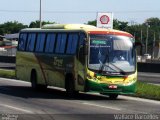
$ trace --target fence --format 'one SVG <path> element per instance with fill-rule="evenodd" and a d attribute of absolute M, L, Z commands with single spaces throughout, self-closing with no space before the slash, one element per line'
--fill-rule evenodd
<path fill-rule="evenodd" d="M 4 47 L 0 47 L 0 56 L 16 56 L 16 50 L 17 50 L 16 46 L 6 46 Z"/>

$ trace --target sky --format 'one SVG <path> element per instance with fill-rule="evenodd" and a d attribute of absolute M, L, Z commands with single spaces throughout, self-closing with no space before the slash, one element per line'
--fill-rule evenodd
<path fill-rule="evenodd" d="M 152 17 L 156 17 L 160 18 L 160 0 L 42 0 L 42 19 L 43 21 L 47 21 L 59 23 L 86 23 L 89 21 L 95 20 L 97 16 L 97 12 L 113 12 L 114 16 L 114 19 L 117 19 L 121 21 L 125 21 L 130 23 L 133 24 L 139 24 L 143 23 L 146 19 Z M 39 18 L 40 0 L 0 0 L 0 24 L 2 24 L 9 21 L 17 21 L 24 24 L 29 25 L 31 21 L 39 20 Z"/>

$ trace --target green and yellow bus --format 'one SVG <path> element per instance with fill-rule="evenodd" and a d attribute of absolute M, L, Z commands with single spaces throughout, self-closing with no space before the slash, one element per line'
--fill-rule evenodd
<path fill-rule="evenodd" d="M 66 92 L 70 95 L 79 91 L 84 92 L 97 92 L 108 96 L 113 99 L 117 98 L 119 94 L 129 94 L 134 93 L 135 89 L 135 85 L 137 80 L 136 57 L 134 38 L 131 34 L 121 31 L 109 29 L 105 29 L 97 28 L 93 26 L 80 24 L 54 24 L 52 25 L 46 25 L 41 28 L 31 29 L 25 29 L 21 30 L 19 36 L 19 40 L 16 57 L 16 75 L 18 79 L 31 82 L 31 84 L 34 89 L 41 88 L 45 88 L 48 86 L 53 86 L 62 88 L 66 89 Z"/>

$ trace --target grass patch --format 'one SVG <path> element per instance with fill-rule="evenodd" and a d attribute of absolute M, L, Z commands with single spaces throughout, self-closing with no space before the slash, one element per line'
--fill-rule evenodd
<path fill-rule="evenodd" d="M 160 100 L 160 86 L 152 84 L 150 84 L 143 82 L 138 81 L 136 85 L 136 92 L 135 96 L 143 98 L 152 99 L 156 100 Z"/>
<path fill-rule="evenodd" d="M 0 69 L 0 77 L 9 78 L 16 78 L 15 74 L 15 70 L 6 70 Z"/>

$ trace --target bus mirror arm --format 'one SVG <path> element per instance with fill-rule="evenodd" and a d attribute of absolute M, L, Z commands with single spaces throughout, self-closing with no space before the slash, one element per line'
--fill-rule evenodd
<path fill-rule="evenodd" d="M 84 51 L 84 55 L 88 55 L 88 43 L 86 38 L 85 40 Z"/>
<path fill-rule="evenodd" d="M 84 50 L 84 55 L 88 55 L 88 49 L 87 45 L 85 45 Z"/>

